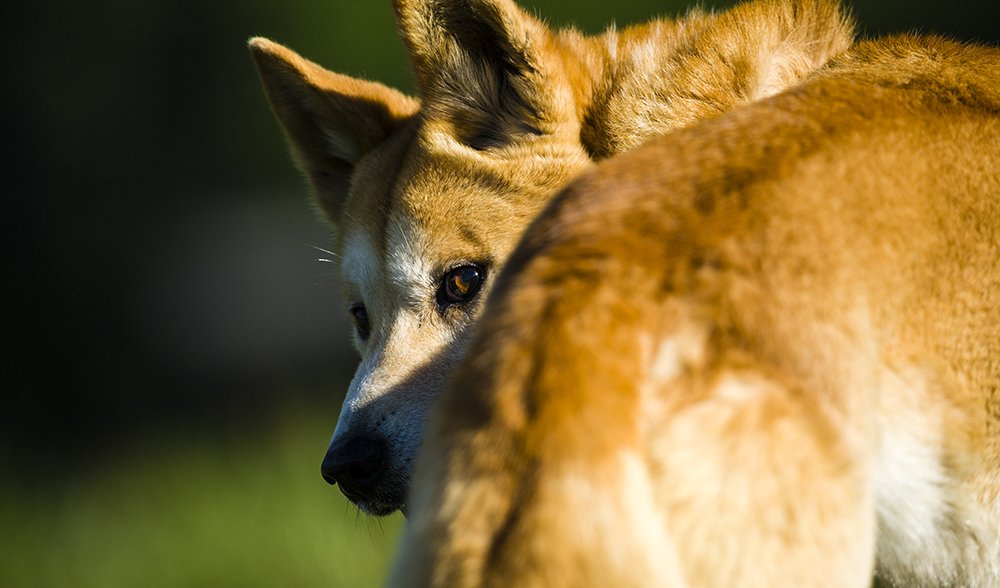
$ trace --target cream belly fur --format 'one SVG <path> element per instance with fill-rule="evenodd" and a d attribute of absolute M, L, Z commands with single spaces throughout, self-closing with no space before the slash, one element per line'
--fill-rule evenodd
<path fill-rule="evenodd" d="M 419 100 L 377 83 L 335 74 L 271 41 L 255 38 L 249 43 L 269 99 L 297 162 L 308 179 L 319 208 L 332 225 L 346 308 L 356 322 L 355 342 L 361 358 L 322 468 L 325 476 L 368 513 L 385 514 L 404 507 L 413 461 L 422 440 L 427 412 L 462 357 L 487 295 L 526 226 L 560 188 L 598 161 L 629 150 L 654 137 L 776 93 L 802 80 L 852 43 L 852 27 L 837 3 L 830 0 L 756 0 L 713 15 L 696 10 L 677 20 L 665 19 L 589 37 L 571 29 L 553 30 L 508 0 L 395 0 L 397 18 L 418 82 Z"/>
<path fill-rule="evenodd" d="M 565 189 L 530 227 L 497 281 L 464 359 L 434 408 L 414 480 L 407 530 L 393 576 L 393 586 L 645 586 L 1000 587 L 1000 50 L 905 35 L 858 44 L 796 87 L 669 134 L 600 164 Z"/>

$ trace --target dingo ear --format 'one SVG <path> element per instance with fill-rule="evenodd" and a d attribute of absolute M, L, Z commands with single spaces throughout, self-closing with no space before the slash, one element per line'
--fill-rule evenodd
<path fill-rule="evenodd" d="M 318 203 L 331 221 L 337 222 L 341 204 L 346 196 L 354 164 L 365 154 L 386 139 L 395 127 L 418 110 L 419 102 L 382 84 L 356 79 L 331 72 L 305 59 L 286 47 L 262 38 L 250 39 L 249 48 L 257 66 L 271 106 L 286 135 L 296 162 L 306 174 Z"/>
<path fill-rule="evenodd" d="M 394 0 L 397 18 L 417 75 L 422 101 L 428 112 L 428 120 L 448 121 L 456 138 L 477 150 L 504 144 L 518 137 L 543 134 L 551 124 L 552 84 L 542 78 L 546 73 L 541 48 L 548 42 L 550 33 L 546 26 L 523 12 L 511 0 Z"/>

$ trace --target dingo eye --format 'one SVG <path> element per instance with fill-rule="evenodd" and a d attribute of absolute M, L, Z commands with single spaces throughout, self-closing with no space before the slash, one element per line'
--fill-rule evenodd
<path fill-rule="evenodd" d="M 363 304 L 357 304 L 352 306 L 349 311 L 354 321 L 359 338 L 363 341 L 368 339 L 370 335 L 370 326 L 368 314 L 366 308 Z"/>
<path fill-rule="evenodd" d="M 459 304 L 468 302 L 477 294 L 481 287 L 485 276 L 485 269 L 478 265 L 470 264 L 456 267 L 450 270 L 445 276 L 437 294 L 437 300 L 442 309 L 454 304 Z"/>

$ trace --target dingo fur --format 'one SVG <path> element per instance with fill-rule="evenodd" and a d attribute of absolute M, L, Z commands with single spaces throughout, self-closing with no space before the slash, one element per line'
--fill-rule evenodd
<path fill-rule="evenodd" d="M 395 0 L 397 19 L 417 77 L 419 100 L 379 84 L 334 74 L 273 42 L 258 38 L 249 43 L 269 99 L 320 207 L 332 225 L 346 303 L 357 324 L 355 342 L 362 359 L 349 389 L 323 467 L 324 475 L 367 512 L 383 515 L 404 506 L 413 460 L 422 439 L 427 410 L 462 357 L 485 298 L 526 226 L 560 188 L 597 161 L 626 151 L 653 137 L 777 93 L 795 84 L 852 44 L 852 26 L 833 0 L 757 0 L 716 15 L 697 11 L 677 20 L 660 20 L 588 38 L 574 30 L 552 30 L 508 0 Z"/>
<path fill-rule="evenodd" d="M 684 128 L 598 165 L 569 186 L 534 223 L 498 278 L 467 355 L 435 409 L 414 480 L 407 530 L 393 585 L 442 587 L 505 586 L 868 587 L 1000 587 L 1000 50 L 905 36 L 860 43 L 794 89 Z"/>

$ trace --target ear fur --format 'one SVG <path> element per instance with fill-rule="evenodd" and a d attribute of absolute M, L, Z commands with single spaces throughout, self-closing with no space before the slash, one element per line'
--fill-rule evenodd
<path fill-rule="evenodd" d="M 450 121 L 455 137 L 470 147 L 483 149 L 508 143 L 520 137 L 543 134 L 550 125 L 552 98 L 539 48 L 548 41 L 549 31 L 546 26 L 525 13 L 511 0 L 395 0 L 394 4 L 400 28 L 416 72 L 424 106 L 430 113 L 427 118 Z"/>
<path fill-rule="evenodd" d="M 336 223 L 342 202 L 346 196 L 354 164 L 364 155 L 387 138 L 400 123 L 413 115 L 419 108 L 418 101 L 384 85 L 337 74 L 303 58 L 288 48 L 260 37 L 249 40 L 249 49 L 255 61 L 270 104 L 284 131 L 296 163 L 306 174 L 318 203 L 329 219 Z"/>

